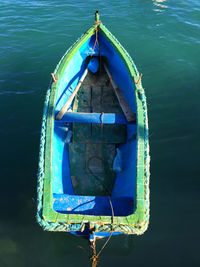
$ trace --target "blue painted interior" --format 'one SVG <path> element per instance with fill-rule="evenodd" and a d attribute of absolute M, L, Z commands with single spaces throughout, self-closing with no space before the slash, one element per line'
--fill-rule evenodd
<path fill-rule="evenodd" d="M 96 57 L 92 57 L 89 62 L 88 64 L 88 68 L 92 73 L 96 73 L 98 71 L 99 67 L 99 59 Z"/>
<path fill-rule="evenodd" d="M 67 113 L 61 122 L 56 122 L 54 127 L 53 144 L 53 184 L 52 189 L 54 202 L 53 207 L 57 212 L 66 213 L 111 216 L 111 208 L 107 197 L 81 196 L 76 196 L 73 189 L 71 182 L 68 149 L 68 141 L 66 142 L 67 137 L 71 128 L 71 121 L 81 122 L 82 119 L 89 123 L 93 120 L 98 121 L 102 119 L 99 115 L 93 114 L 88 115 L 84 118 L 79 115 L 74 115 Z M 136 124 L 127 124 L 127 135 L 125 144 L 120 144 L 118 148 L 119 155 L 115 163 L 120 165 L 120 168 L 116 168 L 116 179 L 112 194 L 112 199 L 114 207 L 114 213 L 118 216 L 125 216 L 133 213 L 134 206 L 135 190 L 136 149 Z M 86 67 L 85 59 L 92 53 L 95 39 L 94 34 L 89 40 L 85 42 L 75 54 L 66 67 L 64 74 L 61 78 L 56 100 L 55 115 L 57 114 L 74 90 Z M 132 83 L 127 70 L 119 55 L 102 34 L 98 35 L 101 52 L 101 56 L 107 57 L 108 61 L 107 64 L 110 72 L 114 79 L 133 111 L 134 113 L 136 109 L 134 91 Z M 121 120 L 120 123 L 124 123 L 124 117 L 109 115 L 104 115 L 103 123 L 116 123 Z M 93 54 L 97 57 L 99 53 L 97 45 Z M 63 122 L 68 122 L 67 127 Z"/>

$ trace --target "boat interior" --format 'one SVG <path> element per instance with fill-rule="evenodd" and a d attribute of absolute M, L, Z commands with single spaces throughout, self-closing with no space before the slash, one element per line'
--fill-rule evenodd
<path fill-rule="evenodd" d="M 53 147 L 52 163 L 53 177 L 52 189 L 53 197 L 53 208 L 56 212 L 68 214 L 80 214 L 105 216 L 127 216 L 132 213 L 135 207 L 136 191 L 136 181 L 135 177 L 136 167 L 136 128 L 137 126 L 135 122 L 128 122 L 106 72 L 104 64 L 108 67 L 113 79 L 117 85 L 132 111 L 135 115 L 136 111 L 135 89 L 126 66 L 116 50 L 100 31 L 97 37 L 94 33 L 78 50 L 73 56 L 67 65 L 59 81 L 59 85 L 57 90 L 55 110 L 55 118 L 74 91 L 88 64 L 92 58 L 97 58 L 99 62 L 99 67 L 96 73 L 89 71 L 67 112 L 64 115 L 61 120 L 54 120 L 54 131 L 52 143 Z"/>

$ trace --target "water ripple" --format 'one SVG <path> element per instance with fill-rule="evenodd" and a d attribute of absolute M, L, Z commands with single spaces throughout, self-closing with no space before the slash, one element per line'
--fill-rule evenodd
<path fill-rule="evenodd" d="M 37 92 L 35 90 L 25 91 L 16 91 L 2 90 L 1 92 L 0 90 L 0 95 L 10 95 L 8 96 L 13 95 L 29 95 L 34 94 Z"/>

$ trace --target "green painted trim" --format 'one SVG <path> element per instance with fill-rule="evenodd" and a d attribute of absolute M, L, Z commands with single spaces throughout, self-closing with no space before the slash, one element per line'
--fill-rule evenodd
<path fill-rule="evenodd" d="M 50 88 L 50 92 L 51 92 L 49 101 L 46 122 L 45 144 L 44 169 L 43 181 L 44 183 L 43 192 L 39 192 L 39 194 L 43 194 L 42 215 L 38 207 L 38 213 L 37 217 L 39 222 L 43 228 L 52 231 L 71 231 L 84 229 L 84 223 L 89 222 L 94 225 L 97 231 L 109 231 L 114 228 L 114 231 L 119 231 L 129 234 L 133 233 L 138 234 L 142 234 L 146 229 L 148 225 L 149 215 L 149 162 L 148 139 L 148 124 L 147 117 L 146 100 L 142 86 L 141 81 L 137 84 L 134 83 L 139 77 L 138 71 L 131 58 L 126 51 L 112 34 L 107 29 L 104 25 L 100 24 L 98 28 L 115 49 L 123 61 L 130 75 L 133 86 L 136 91 L 135 93 L 137 109 L 137 122 L 138 126 L 137 131 L 137 149 L 138 153 L 137 158 L 137 167 L 136 171 L 137 175 L 136 196 L 137 196 L 135 213 L 126 217 L 115 217 L 113 225 L 111 216 L 97 216 L 77 215 L 69 214 L 71 215 L 57 214 L 52 208 L 52 144 L 52 140 L 54 125 L 54 109 L 57 89 L 59 86 L 59 82 L 62 78 L 65 68 L 73 56 L 77 51 L 95 32 L 95 26 L 91 27 L 78 41 L 71 49 L 67 51 L 59 63 L 54 73 L 60 78 L 57 84 L 53 83 Z"/>

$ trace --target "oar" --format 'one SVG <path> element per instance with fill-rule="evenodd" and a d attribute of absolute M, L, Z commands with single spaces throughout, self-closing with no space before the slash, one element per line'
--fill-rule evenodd
<path fill-rule="evenodd" d="M 72 102 L 78 91 L 88 72 L 88 68 L 85 69 L 87 70 L 85 70 L 74 91 L 65 104 L 59 112 L 56 117 L 56 120 L 61 120 L 64 115 L 67 111 Z"/>
<path fill-rule="evenodd" d="M 128 103 L 122 94 L 120 89 L 118 88 L 109 71 L 105 63 L 104 62 L 104 67 L 108 75 L 110 81 L 117 97 L 120 105 L 125 116 L 128 122 L 135 122 L 136 120 L 136 116 L 131 109 Z"/>

